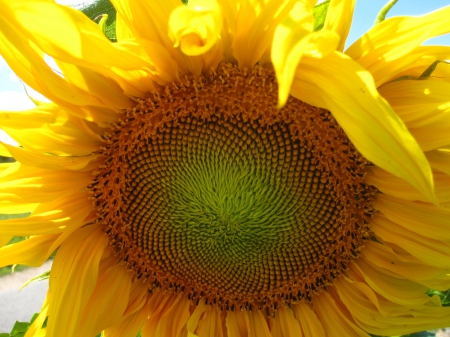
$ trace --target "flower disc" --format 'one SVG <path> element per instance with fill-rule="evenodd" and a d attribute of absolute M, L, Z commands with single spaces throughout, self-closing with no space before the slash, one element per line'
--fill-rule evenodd
<path fill-rule="evenodd" d="M 95 199 L 98 217 L 110 239 L 110 243 L 138 278 L 144 278 L 151 290 L 162 287 L 187 292 L 192 301 L 204 298 L 224 309 L 264 307 L 270 312 L 281 302 L 294 303 L 301 300 L 310 300 L 345 269 L 350 259 L 357 257 L 364 241 L 369 235 L 366 218 L 371 215 L 371 190 L 363 183 L 364 167 L 368 164 L 355 149 L 328 111 L 311 106 L 291 97 L 283 109 L 277 110 L 277 84 L 272 70 L 257 66 L 249 72 L 228 64 L 223 64 L 208 76 L 187 79 L 181 84 L 173 84 L 165 87 L 127 112 L 127 118 L 116 124 L 108 135 L 108 146 L 100 152 L 107 158 L 90 187 Z"/>

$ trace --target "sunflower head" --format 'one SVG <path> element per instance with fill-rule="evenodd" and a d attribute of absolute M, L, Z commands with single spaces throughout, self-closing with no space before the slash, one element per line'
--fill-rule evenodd
<path fill-rule="evenodd" d="M 0 264 L 23 263 L 38 266 L 58 248 L 51 273 L 48 297 L 27 336 L 94 336 L 102 330 L 105 337 L 137 335 L 179 337 L 237 337 L 358 336 L 400 334 L 450 324 L 450 312 L 427 294 L 427 289 L 449 289 L 449 157 L 448 91 L 450 74 L 443 59 L 448 58 L 448 48 L 420 46 L 424 39 L 449 31 L 444 19 L 450 14 L 448 7 L 419 18 L 408 17 L 392 18 L 377 24 L 343 53 L 355 2 L 334 0 L 316 5 L 316 1 L 215 1 L 193 0 L 183 5 L 177 0 L 153 2 L 113 0 L 117 15 L 117 43 L 108 42 L 101 30 L 78 11 L 43 0 L 1 1 L 0 49 L 7 61 L 24 81 L 53 101 L 24 112 L 0 112 L 0 124 L 21 146 L 5 145 L 0 152 L 18 160 L 0 167 L 1 207 L 9 213 L 32 212 L 30 217 L 0 222 L 0 243 L 2 247 L 14 235 L 32 235 L 27 241 L 1 248 Z M 44 54 L 51 56 L 59 67 L 58 74 L 47 66 Z"/>

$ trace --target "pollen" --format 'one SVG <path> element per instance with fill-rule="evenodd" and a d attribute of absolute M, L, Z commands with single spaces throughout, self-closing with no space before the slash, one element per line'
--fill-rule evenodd
<path fill-rule="evenodd" d="M 89 187 L 97 214 L 97 222 L 101 223 L 113 250 L 133 274 L 135 279 L 147 283 L 151 292 L 162 288 L 185 293 L 195 305 L 201 299 L 224 310 L 262 310 L 273 315 L 279 305 L 309 301 L 346 270 L 351 259 L 357 258 L 366 240 L 372 236 L 367 223 L 373 212 L 371 204 L 375 192 L 363 182 L 368 163 L 357 151 L 329 112 L 290 97 L 283 109 L 277 109 L 277 83 L 273 69 L 257 66 L 249 70 L 224 63 L 206 75 L 186 77 L 179 82 L 162 87 L 147 98 L 137 100 L 135 107 L 128 110 L 120 122 L 114 124 L 106 135 L 107 145 L 99 153 L 105 160 Z"/>

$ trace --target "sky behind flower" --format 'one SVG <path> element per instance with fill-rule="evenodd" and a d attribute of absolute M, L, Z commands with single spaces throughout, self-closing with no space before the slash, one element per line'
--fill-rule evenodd
<path fill-rule="evenodd" d="M 34 107 L 34 105 L 26 95 L 24 89 L 23 84 L 11 70 L 4 60 L 0 56 L 0 110 L 21 110 Z M 388 0 L 357 0 L 354 17 L 350 33 L 346 45 L 349 46 L 368 30 L 372 26 L 377 14 Z M 387 17 L 402 15 L 421 15 L 445 6 L 450 6 L 450 0 L 434 0 L 430 1 L 418 0 L 399 0 L 389 13 Z M 445 35 L 428 41 L 425 44 L 431 44 L 450 45 L 450 33 Z M 83 2 L 79 0 L 57 0 L 58 3 L 66 5 L 77 5 Z M 34 98 L 39 98 L 42 96 L 32 91 L 28 91 Z"/>

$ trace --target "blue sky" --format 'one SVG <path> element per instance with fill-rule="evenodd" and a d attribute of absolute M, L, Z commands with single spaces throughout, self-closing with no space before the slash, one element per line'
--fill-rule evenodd
<path fill-rule="evenodd" d="M 34 107 L 24 92 L 22 84 L 14 73 L 10 69 L 6 63 L 0 57 L 0 110 L 22 110 Z M 353 22 L 347 42 L 347 47 L 356 40 L 369 29 L 373 26 L 373 23 L 377 14 L 388 0 L 357 0 Z M 399 0 L 389 13 L 387 17 L 402 15 L 421 15 L 435 10 L 442 7 L 450 5 L 450 0 Z M 425 44 L 433 44 L 450 45 L 450 33 L 445 35 L 428 41 Z M 77 4 L 81 2 L 80 0 L 60 0 L 56 2 L 67 4 L 73 3 Z M 36 97 L 38 95 L 32 94 Z"/>

